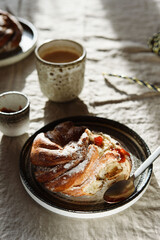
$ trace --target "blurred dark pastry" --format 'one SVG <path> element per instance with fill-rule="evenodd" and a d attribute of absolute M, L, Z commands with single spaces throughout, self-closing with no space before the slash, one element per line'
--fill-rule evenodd
<path fill-rule="evenodd" d="M 12 51 L 18 48 L 19 46 L 20 41 L 21 41 L 23 29 L 17 18 L 12 15 L 6 11 L 0 10 L 0 53 L 3 53 Z"/>
<path fill-rule="evenodd" d="M 96 133 L 83 126 L 81 127 L 74 126 L 72 122 L 65 122 L 58 125 L 51 131 L 38 134 L 33 143 L 30 156 L 31 162 L 34 167 L 34 174 L 37 181 L 45 186 L 50 191 L 63 193 L 68 195 L 75 196 L 92 195 L 96 193 L 105 185 L 108 187 L 114 182 L 120 180 L 127 179 L 130 175 L 132 165 L 130 155 L 127 151 L 123 149 L 119 143 L 108 135 L 101 133 Z"/>

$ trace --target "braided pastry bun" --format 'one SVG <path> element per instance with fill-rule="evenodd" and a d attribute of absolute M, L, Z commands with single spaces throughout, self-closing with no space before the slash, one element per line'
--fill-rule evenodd
<path fill-rule="evenodd" d="M 58 192 L 72 196 L 92 195 L 98 192 L 105 184 L 106 189 L 113 183 L 117 181 L 129 178 L 132 166 L 131 161 L 130 154 L 121 147 L 119 143 L 108 135 L 101 133 L 94 133 L 87 128 L 74 126 L 72 122 L 65 122 L 56 126 L 53 131 L 49 131 L 45 133 L 41 133 L 37 135 L 33 142 L 30 156 L 31 162 L 34 166 L 34 174 L 37 181 L 45 186 L 44 187 L 53 192 Z"/>
<path fill-rule="evenodd" d="M 5 11 L 1 10 L 0 11 L 0 53 L 9 52 L 14 50 L 18 47 L 21 40 L 23 29 L 21 25 L 17 19 L 12 15 Z"/>

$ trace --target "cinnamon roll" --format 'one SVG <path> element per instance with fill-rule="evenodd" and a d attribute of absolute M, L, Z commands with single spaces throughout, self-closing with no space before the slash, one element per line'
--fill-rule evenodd
<path fill-rule="evenodd" d="M 34 171 L 35 179 L 47 189 L 53 192 L 58 192 L 72 196 L 79 197 L 77 196 L 94 195 L 104 186 L 108 187 L 113 183 L 117 181 L 129 178 L 132 166 L 130 154 L 114 139 L 110 136 L 106 134 L 94 132 L 83 126 L 81 127 L 74 126 L 72 122 L 65 122 L 58 125 L 51 131 L 44 133 L 39 133 L 33 142 L 30 156 L 31 162 L 34 167 Z"/>

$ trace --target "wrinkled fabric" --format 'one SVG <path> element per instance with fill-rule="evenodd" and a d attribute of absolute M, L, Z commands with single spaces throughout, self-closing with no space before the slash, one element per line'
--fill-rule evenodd
<path fill-rule="evenodd" d="M 1 0 L 0 8 L 4 9 L 8 8 L 17 16 L 22 17 L 34 24 L 38 32 L 38 45 L 48 39 L 65 38 L 79 41 L 87 49 L 87 57 L 84 88 L 78 99 L 72 102 L 59 104 L 51 102 L 43 95 L 40 89 L 35 64 L 34 53 L 18 63 L 0 69 L 0 93 L 10 90 L 20 91 L 28 95 L 31 104 L 30 119 L 30 127 L 27 133 L 19 137 L 13 138 L 7 137 L 0 133 L 1 144 L 0 151 L 0 239 L 5 240 L 21 239 L 26 240 L 68 240 L 73 239 L 102 240 L 106 239 L 113 240 L 143 240 L 158 240 L 160 235 L 160 165 L 159 160 L 154 161 L 152 177 L 149 186 L 144 194 L 135 204 L 124 211 L 111 216 L 97 219 L 77 219 L 65 217 L 48 211 L 33 201 L 23 188 L 19 176 L 19 155 L 25 141 L 37 130 L 46 124 L 60 118 L 77 115 L 92 115 L 111 119 L 123 123 L 138 133 L 144 139 L 152 153 L 160 142 L 160 94 L 136 83 L 125 79 L 113 77 L 103 78 L 103 72 L 138 78 L 160 87 L 160 57 L 149 49 L 147 43 L 149 38 L 159 31 L 160 7 L 160 0 L 136 0 L 132 1 L 128 0 L 53 0 L 39 0 L 35 1 L 29 0 L 17 1 Z"/>

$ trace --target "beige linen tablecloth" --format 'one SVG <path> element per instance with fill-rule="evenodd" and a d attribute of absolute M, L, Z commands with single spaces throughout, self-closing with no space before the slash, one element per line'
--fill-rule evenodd
<path fill-rule="evenodd" d="M 132 0 L 39 0 L 35 1 L 29 0 L 0 0 L 0 8 L 9 9 L 17 16 L 27 19 L 38 29 L 38 45 L 48 39 L 65 38 L 76 40 L 83 44 L 87 51 L 87 59 L 84 89 L 77 100 L 63 104 L 57 104 L 49 101 L 42 93 L 39 86 L 35 63 L 34 53 L 18 63 L 0 69 L 0 93 L 10 90 L 20 91 L 28 95 L 31 104 L 30 121 L 30 127 L 28 132 L 22 136 L 14 138 L 4 136 L 0 133 L 1 142 L 0 153 L 0 239 L 5 240 L 51 240 L 90 239 L 137 240 L 160 240 L 160 159 L 154 162 L 153 173 L 149 187 L 142 197 L 134 205 L 122 212 L 111 216 L 97 219 L 74 219 L 55 214 L 43 208 L 31 199 L 22 186 L 19 176 L 19 157 L 21 149 L 28 137 L 41 127 L 50 122 L 63 117 L 78 115 L 93 115 L 119 121 L 136 131 L 145 141 L 152 152 L 160 143 L 160 94 L 127 80 L 109 77 L 106 82 L 101 74 L 104 72 L 135 77 L 160 86 L 160 57 L 150 51 L 147 45 L 148 38 L 160 30 L 160 0 Z"/>

